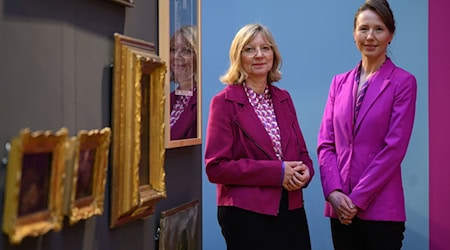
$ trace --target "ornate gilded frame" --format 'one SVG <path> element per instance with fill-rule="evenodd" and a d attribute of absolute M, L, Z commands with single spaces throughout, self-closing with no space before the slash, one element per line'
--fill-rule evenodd
<path fill-rule="evenodd" d="M 115 33 L 114 56 L 113 119 L 112 159 L 111 206 L 111 216 L 110 227 L 113 228 L 127 222 L 146 217 L 154 213 L 154 208 L 158 201 L 166 197 L 164 162 L 165 153 L 164 142 L 164 106 L 165 100 L 164 79 L 166 72 L 166 65 L 155 53 L 155 48 L 152 43 Z"/>
<path fill-rule="evenodd" d="M 171 137 L 170 126 L 168 125 L 165 132 L 165 145 L 166 149 L 202 144 L 202 135 L 201 116 L 202 118 L 201 105 L 202 82 L 201 78 L 202 72 L 201 67 L 202 63 L 201 38 L 201 0 L 158 0 L 159 16 L 159 56 L 170 66 L 170 40 L 174 31 L 184 25 L 193 25 L 197 26 L 197 99 L 197 137 L 193 138 L 172 140 Z M 171 90 L 170 71 L 169 69 L 164 81 L 166 86 L 165 91 L 166 98 L 165 111 L 165 123 L 170 125 L 170 94 Z M 188 9 L 184 11 L 186 15 L 177 14 L 178 13 L 173 6 L 181 6 Z M 185 21 L 183 20 L 185 16 L 191 16 Z"/>
<path fill-rule="evenodd" d="M 41 131 L 31 132 L 30 129 L 23 129 L 18 137 L 14 138 L 12 141 L 8 159 L 5 196 L 3 219 L 3 230 L 9 237 L 10 244 L 19 244 L 25 236 L 37 236 L 45 234 L 51 230 L 58 231 L 62 228 L 63 222 L 63 201 L 64 187 L 65 161 L 67 145 L 68 132 L 66 128 L 62 128 L 55 133 L 48 131 Z"/>
<path fill-rule="evenodd" d="M 95 215 L 99 215 L 103 214 L 104 208 L 104 196 L 106 181 L 111 130 L 107 127 L 100 130 L 97 129 L 88 131 L 84 130 L 79 131 L 77 136 L 71 138 L 69 142 L 68 156 L 66 158 L 66 172 L 65 191 L 64 212 L 69 218 L 69 223 L 72 225 L 81 220 L 90 218 Z"/>

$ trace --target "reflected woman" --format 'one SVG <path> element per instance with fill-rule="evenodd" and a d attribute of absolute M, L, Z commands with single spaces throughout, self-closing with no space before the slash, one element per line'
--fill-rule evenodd
<path fill-rule="evenodd" d="M 194 26 L 183 26 L 175 32 L 170 41 L 170 81 L 175 84 L 175 89 L 173 89 L 170 95 L 170 122 L 171 140 L 177 140 L 197 137 L 197 50 L 197 28 Z"/>

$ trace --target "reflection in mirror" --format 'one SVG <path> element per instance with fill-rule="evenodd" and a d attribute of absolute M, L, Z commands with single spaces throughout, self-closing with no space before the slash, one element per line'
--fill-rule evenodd
<path fill-rule="evenodd" d="M 168 67 L 167 74 L 165 78 L 165 101 L 164 117 L 165 129 L 164 136 L 166 149 L 173 148 L 196 145 L 201 144 L 201 119 L 202 115 L 201 108 L 201 31 L 201 0 L 158 0 L 159 50 L 159 55 L 163 61 L 167 62 Z"/>
<path fill-rule="evenodd" d="M 171 82 L 170 105 L 170 136 L 171 140 L 188 139 L 197 137 L 197 127 L 198 123 L 197 104 L 198 97 L 197 92 L 197 84 L 198 80 L 197 67 L 197 27 L 190 25 L 186 25 L 177 30 L 170 39 L 170 78 Z"/>

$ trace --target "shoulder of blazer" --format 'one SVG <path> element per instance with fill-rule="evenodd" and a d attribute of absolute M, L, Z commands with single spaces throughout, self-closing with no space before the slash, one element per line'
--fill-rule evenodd
<path fill-rule="evenodd" d="M 400 67 L 396 66 L 392 72 L 391 77 L 390 75 L 391 80 L 401 80 L 399 81 L 405 80 L 409 78 L 413 79 L 415 82 L 415 76 L 411 73 Z"/>
<path fill-rule="evenodd" d="M 277 100 L 280 102 L 284 101 L 285 100 L 290 98 L 290 95 L 287 90 L 283 89 L 280 88 L 272 84 L 269 84 L 269 89 L 273 100 Z"/>
<path fill-rule="evenodd" d="M 225 85 L 225 87 L 216 94 L 212 99 L 218 101 L 218 100 L 225 101 L 230 101 L 235 102 L 244 103 L 246 97 L 245 94 L 244 89 L 241 84 L 234 84 L 232 85 Z"/>
<path fill-rule="evenodd" d="M 332 84 L 333 84 L 335 89 L 340 89 L 343 84 L 348 83 L 348 82 L 353 83 L 354 77 L 355 79 L 355 74 L 357 73 L 361 63 L 360 61 L 356 66 L 356 67 L 343 73 L 338 74 L 333 77 Z"/>
<path fill-rule="evenodd" d="M 218 96 L 222 95 L 224 99 L 229 101 L 236 102 L 243 104 L 246 102 L 249 102 L 247 101 L 247 97 L 246 95 L 242 84 L 234 84 L 232 85 L 227 85 L 218 95 Z"/>
<path fill-rule="evenodd" d="M 416 84 L 416 79 L 414 75 L 402 68 L 396 65 L 388 58 L 385 64 L 386 64 L 387 67 L 383 67 L 381 73 L 384 75 L 383 78 L 388 80 L 396 86 L 400 84 L 403 86 L 413 85 L 414 87 Z"/>
<path fill-rule="evenodd" d="M 198 92 L 196 89 L 193 93 L 192 98 L 191 96 L 191 101 L 193 105 L 196 105 L 198 100 Z"/>

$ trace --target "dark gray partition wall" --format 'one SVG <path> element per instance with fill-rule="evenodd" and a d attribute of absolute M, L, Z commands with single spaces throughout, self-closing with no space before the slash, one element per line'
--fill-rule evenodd
<path fill-rule="evenodd" d="M 115 32 L 157 44 L 158 38 L 158 11 L 157 0 L 135 0 L 135 7 L 126 7 L 109 0 L 0 0 L 0 157 L 8 156 L 4 145 L 19 133 L 22 128 L 29 128 L 33 131 L 40 130 L 57 130 L 62 127 L 67 127 L 71 136 L 83 129 L 97 129 L 111 126 L 111 104 L 113 49 Z M 134 221 L 113 229 L 109 229 L 110 181 L 108 177 L 105 195 L 105 209 L 103 215 L 90 218 L 71 226 L 65 218 L 62 230 L 58 232 L 52 231 L 42 236 L 24 238 L 21 244 L 16 246 L 10 245 L 7 235 L 2 232 L 0 236 L 0 250 L 122 250 L 158 249 L 154 238 L 161 211 L 172 208 L 195 199 L 201 200 L 202 192 L 202 158 L 201 145 L 166 150 L 165 163 L 167 198 L 157 204 L 155 214 L 146 219 Z M 0 225 L 3 221 L 6 166 L 0 164 Z M 201 233 L 201 208 L 198 227 Z"/>

